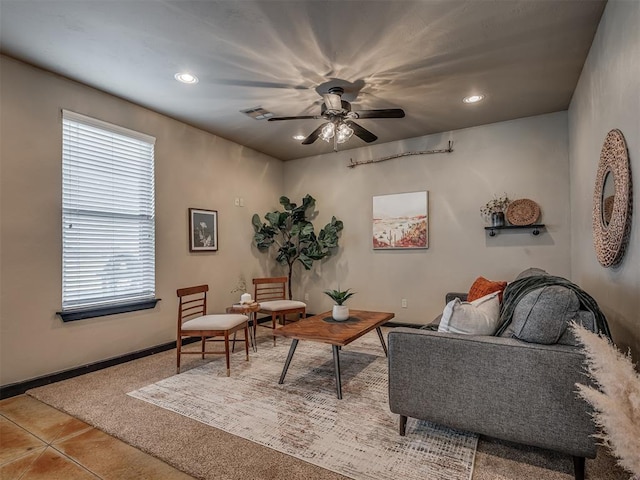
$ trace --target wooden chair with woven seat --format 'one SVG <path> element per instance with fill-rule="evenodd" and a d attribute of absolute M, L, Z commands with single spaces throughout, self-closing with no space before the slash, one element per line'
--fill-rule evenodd
<path fill-rule="evenodd" d="M 240 314 L 207 314 L 207 293 L 209 289 L 208 285 L 197 286 L 178 289 L 176 294 L 179 298 L 177 332 L 177 373 L 180 373 L 181 354 L 199 354 L 204 359 L 206 354 L 224 354 L 226 358 L 226 375 L 230 377 L 230 360 L 229 335 L 243 329 L 247 362 L 249 358 L 249 344 L 248 317 Z M 184 337 L 201 337 L 201 351 L 182 351 L 182 341 Z M 224 336 L 225 351 L 206 351 L 205 346 L 207 338 Z"/>
<path fill-rule="evenodd" d="M 253 278 L 254 290 L 254 300 L 260 304 L 260 308 L 259 312 L 269 314 L 272 320 L 272 329 L 276 330 L 276 322 L 279 318 L 282 324 L 286 324 L 286 315 L 295 314 L 304 318 L 306 315 L 306 305 L 304 302 L 286 299 L 286 289 L 287 277 L 268 277 L 264 278 Z M 274 334 L 274 346 L 276 342 L 276 337 Z"/>

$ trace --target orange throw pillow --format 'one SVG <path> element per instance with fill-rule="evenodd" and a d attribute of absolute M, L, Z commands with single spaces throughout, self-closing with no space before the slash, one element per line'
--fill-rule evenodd
<path fill-rule="evenodd" d="M 506 281 L 491 281 L 483 277 L 478 277 L 472 285 L 468 293 L 467 301 L 470 302 L 495 292 L 499 292 L 499 299 L 502 303 L 502 295 L 507 283 Z"/>

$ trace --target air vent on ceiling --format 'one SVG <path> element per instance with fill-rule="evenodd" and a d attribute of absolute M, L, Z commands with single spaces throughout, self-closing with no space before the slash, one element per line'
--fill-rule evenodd
<path fill-rule="evenodd" d="M 267 119 L 275 115 L 271 112 L 267 111 L 259 106 L 239 111 L 257 120 Z"/>

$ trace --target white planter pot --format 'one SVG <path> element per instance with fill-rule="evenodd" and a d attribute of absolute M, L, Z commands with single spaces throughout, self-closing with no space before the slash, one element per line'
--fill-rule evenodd
<path fill-rule="evenodd" d="M 348 306 L 344 305 L 335 305 L 333 306 L 332 315 L 333 319 L 337 321 L 344 321 L 348 319 L 349 317 L 349 310 Z"/>

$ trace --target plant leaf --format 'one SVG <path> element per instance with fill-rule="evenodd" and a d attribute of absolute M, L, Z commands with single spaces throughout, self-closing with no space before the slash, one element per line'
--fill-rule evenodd
<path fill-rule="evenodd" d="M 252 224 L 256 232 L 260 230 L 263 224 L 258 214 L 254 214 L 252 217 Z"/>
<path fill-rule="evenodd" d="M 341 305 L 348 299 L 356 293 L 354 292 L 350 292 L 351 288 L 344 291 L 336 290 L 327 290 L 323 292 L 333 299 L 337 305 Z"/>
<path fill-rule="evenodd" d="M 302 235 L 307 236 L 312 234 L 313 232 L 314 234 L 314 227 L 312 223 L 310 222 L 306 222 L 308 223 L 305 223 L 303 228 L 302 231 Z"/>
<path fill-rule="evenodd" d="M 254 241 L 257 247 L 260 251 L 264 251 L 268 249 L 274 242 L 274 241 L 273 237 L 268 237 L 259 232 L 254 235 Z"/>
<path fill-rule="evenodd" d="M 324 258 L 328 255 L 328 251 L 322 248 L 321 243 L 317 241 L 307 245 L 302 251 L 307 257 L 313 260 L 320 260 Z"/>
<path fill-rule="evenodd" d="M 265 214 L 265 218 L 269 223 L 270 225 L 274 227 L 279 227 L 280 212 L 274 211 L 276 212 L 269 212 Z"/>
<path fill-rule="evenodd" d="M 312 259 L 302 252 L 298 258 L 298 261 L 304 266 L 305 270 L 310 270 L 314 259 Z"/>
<path fill-rule="evenodd" d="M 307 194 L 303 199 L 303 204 L 305 211 L 310 208 L 315 207 L 316 202 L 314 198 L 311 195 Z"/>
<path fill-rule="evenodd" d="M 290 202 L 289 198 L 285 196 L 281 196 L 279 199 L 279 203 L 285 208 L 285 210 L 289 211 L 293 210 L 296 206 L 296 204 Z"/>

